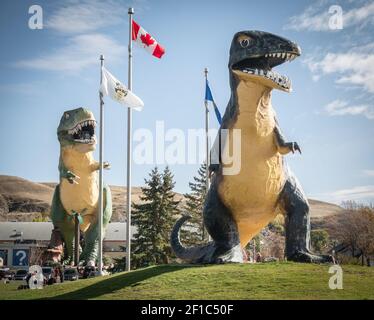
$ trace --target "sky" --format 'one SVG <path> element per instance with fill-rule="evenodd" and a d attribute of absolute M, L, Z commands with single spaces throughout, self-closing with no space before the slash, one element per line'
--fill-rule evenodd
<path fill-rule="evenodd" d="M 242 0 L 223 1 L 121 0 L 100 1 L 96 0 L 42 1 L 6 0 L 1 2 L 0 21 L 0 95 L 0 174 L 12 175 L 39 182 L 58 181 L 59 144 L 57 140 L 56 130 L 63 111 L 83 106 L 92 110 L 98 120 L 99 111 L 98 90 L 100 78 L 100 54 L 105 54 L 105 66 L 119 79 L 127 85 L 128 6 L 135 7 L 134 19 L 167 50 L 162 59 L 155 58 L 141 48 L 134 45 L 133 56 L 133 92 L 144 100 L 144 111 L 132 113 L 134 130 L 150 130 L 154 140 L 153 153 L 160 149 L 162 140 L 155 137 L 157 123 L 164 126 L 165 130 L 178 129 L 187 137 L 188 130 L 205 128 L 204 91 L 204 68 L 208 66 L 210 86 L 219 109 L 224 113 L 230 94 L 227 65 L 229 49 L 233 34 L 242 30 L 263 30 L 283 36 L 298 43 L 302 50 L 302 56 L 292 62 L 278 66 L 276 70 L 289 76 L 294 90 L 290 94 L 274 90 L 272 102 L 283 132 L 289 141 L 297 141 L 303 150 L 302 155 L 287 155 L 287 162 L 300 181 L 308 197 L 338 203 L 347 200 L 374 202 L 374 41 L 373 33 L 374 17 L 374 2 L 361 0 L 349 1 L 259 1 Z M 105 105 L 105 159 L 111 163 L 111 170 L 105 172 L 105 182 L 115 185 L 126 185 L 126 149 L 127 109 L 106 98 Z M 200 162 L 169 164 L 176 181 L 175 191 L 188 192 L 188 183 L 197 172 Z M 150 171 L 156 164 L 162 169 L 166 163 L 133 164 L 132 180 L 134 186 L 142 186 Z M 42 29 L 29 29 L 30 7 L 36 4 L 43 8 Z M 212 128 L 219 127 L 211 109 L 210 122 Z M 166 147 L 174 142 L 164 141 Z"/>

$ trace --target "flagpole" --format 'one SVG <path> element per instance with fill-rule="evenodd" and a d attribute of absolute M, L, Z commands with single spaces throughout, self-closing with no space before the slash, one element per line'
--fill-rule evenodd
<path fill-rule="evenodd" d="M 132 108 L 128 108 L 127 148 L 127 200 L 126 207 L 127 211 L 126 232 L 126 271 L 131 271 L 131 170 L 132 148 Z M 129 19 L 129 32 L 128 55 L 128 88 L 131 92 L 132 88 L 132 20 L 132 16 L 134 13 L 134 9 L 129 7 L 128 11 Z"/>
<path fill-rule="evenodd" d="M 102 266 L 103 268 L 103 259 L 102 246 L 103 238 L 102 234 L 103 228 L 103 173 L 103 162 L 104 140 L 104 108 L 103 95 L 101 90 L 99 94 L 100 98 L 100 131 L 99 142 L 100 146 L 99 151 L 99 206 L 98 226 L 99 228 L 99 237 L 98 260 L 98 269 L 99 275 L 103 275 Z M 104 55 L 100 55 L 101 67 L 101 71 L 100 84 L 102 84 L 102 72 L 104 64 Z"/>
<path fill-rule="evenodd" d="M 209 149 L 210 149 L 209 142 L 209 115 L 208 102 L 209 101 L 205 100 L 205 121 L 206 141 L 206 173 L 205 171 L 206 177 L 206 192 L 208 192 L 210 186 L 209 173 L 210 159 L 209 154 L 210 156 Z M 208 68 L 205 68 L 204 71 L 206 83 L 207 83 L 208 77 Z M 205 237 L 205 232 L 204 223 L 203 226 L 203 240 Z"/>

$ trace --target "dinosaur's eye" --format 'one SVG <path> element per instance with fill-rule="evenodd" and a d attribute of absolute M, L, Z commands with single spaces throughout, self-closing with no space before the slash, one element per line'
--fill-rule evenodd
<path fill-rule="evenodd" d="M 69 113 L 65 113 L 65 119 L 69 119 L 70 116 Z"/>
<path fill-rule="evenodd" d="M 238 41 L 241 46 L 241 47 L 245 48 L 248 47 L 249 44 L 251 40 L 251 38 L 247 36 L 243 35 L 242 35 L 238 37 Z"/>

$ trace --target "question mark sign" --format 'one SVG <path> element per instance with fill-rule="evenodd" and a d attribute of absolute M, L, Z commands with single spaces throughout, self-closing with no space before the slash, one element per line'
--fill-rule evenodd
<path fill-rule="evenodd" d="M 26 256 L 26 252 L 24 251 L 17 251 L 16 254 L 17 258 L 18 256 L 22 256 L 23 257 L 19 258 L 19 265 L 22 266 L 23 264 L 23 260 L 25 260 Z"/>

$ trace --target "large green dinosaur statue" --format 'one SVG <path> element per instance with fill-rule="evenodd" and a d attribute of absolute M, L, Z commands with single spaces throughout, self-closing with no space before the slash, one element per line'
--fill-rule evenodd
<path fill-rule="evenodd" d="M 219 133 L 221 144 L 216 141 L 215 146 L 221 146 L 218 152 L 220 157 L 233 147 L 233 129 L 241 129 L 241 145 L 239 152 L 241 166 L 238 174 L 225 174 L 223 161 L 211 165 L 212 179 L 204 209 L 204 223 L 213 240 L 204 246 L 184 248 L 179 239 L 179 231 L 183 223 L 190 218 L 184 215 L 175 225 L 171 235 L 171 245 L 176 255 L 186 261 L 200 263 L 243 262 L 243 249 L 249 241 L 280 213 L 286 214 L 286 245 L 285 254 L 288 260 L 307 262 L 325 262 L 332 261 L 331 256 L 318 256 L 311 253 L 309 248 L 310 236 L 310 228 L 309 205 L 300 185 L 285 163 L 283 157 L 290 152 L 301 151 L 296 142 L 286 142 L 280 131 L 271 102 L 271 90 L 276 89 L 288 92 L 292 89 L 289 79 L 272 70 L 276 66 L 300 56 L 300 47 L 287 39 L 269 33 L 258 31 L 243 31 L 235 34 L 230 49 L 229 66 L 231 95 Z M 229 134 L 221 135 L 223 129 L 228 130 Z"/>
<path fill-rule="evenodd" d="M 75 223 L 74 220 L 75 215 L 79 215 L 80 225 L 80 229 L 84 236 L 84 245 L 80 258 L 81 262 L 90 265 L 94 265 L 97 257 L 98 241 L 99 236 L 98 219 L 98 202 L 99 192 L 97 171 L 99 170 L 99 163 L 94 160 L 93 155 L 93 150 L 95 150 L 96 142 L 95 130 L 96 122 L 92 112 L 83 108 L 80 108 L 64 112 L 57 130 L 58 139 L 60 143 L 60 158 L 59 163 L 60 183 L 56 186 L 52 202 L 51 215 L 54 226 L 61 232 L 65 245 L 65 260 L 71 261 L 73 257 L 75 232 L 74 227 Z M 112 214 L 112 208 L 111 193 L 109 187 L 104 185 L 103 199 L 104 199 L 103 230 L 104 232 Z M 104 168 L 109 168 L 109 164 L 104 162 Z"/>

